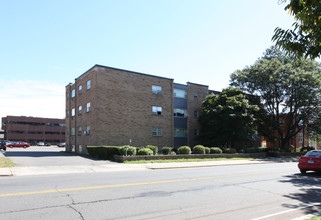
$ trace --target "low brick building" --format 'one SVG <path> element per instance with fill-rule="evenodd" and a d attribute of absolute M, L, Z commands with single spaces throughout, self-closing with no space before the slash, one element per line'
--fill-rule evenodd
<path fill-rule="evenodd" d="M 76 79 L 74 83 L 70 83 L 66 87 L 66 140 L 67 150 L 85 153 L 85 147 L 89 145 L 114 145 L 118 146 L 122 145 L 143 146 L 148 144 L 160 146 L 176 146 L 188 145 L 192 146 L 196 144 L 195 138 L 198 134 L 199 127 L 198 122 L 198 118 L 201 112 L 201 103 L 209 93 L 208 86 L 191 83 L 183 84 L 176 84 L 172 79 L 98 65 L 95 65 Z"/>
<path fill-rule="evenodd" d="M 66 127 L 65 124 L 65 119 L 45 118 L 34 117 L 18 116 L 8 116 L 2 118 L 2 128 L 4 131 L 4 139 L 12 141 L 24 141 L 29 143 L 35 145 L 39 142 L 54 144 L 65 141 L 65 131 Z"/>

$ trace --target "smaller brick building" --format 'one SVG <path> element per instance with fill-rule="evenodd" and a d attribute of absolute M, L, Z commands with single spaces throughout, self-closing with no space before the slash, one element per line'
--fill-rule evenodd
<path fill-rule="evenodd" d="M 34 117 L 18 116 L 8 116 L 2 118 L 2 128 L 4 131 L 4 139 L 12 141 L 24 141 L 34 145 L 39 142 L 49 143 L 54 145 L 60 142 L 65 142 L 65 130 L 66 126 L 65 123 L 65 119 L 43 118 Z"/>

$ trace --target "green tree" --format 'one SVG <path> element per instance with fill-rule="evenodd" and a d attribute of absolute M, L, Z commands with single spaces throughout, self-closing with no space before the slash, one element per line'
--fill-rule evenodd
<path fill-rule="evenodd" d="M 275 29 L 274 34 L 272 40 L 276 42 L 276 45 L 289 52 L 298 56 L 303 56 L 313 58 L 319 57 L 321 50 L 321 1 L 317 0 L 290 0 L 288 4 L 286 5 L 285 10 L 288 10 L 290 14 L 294 16 L 295 20 L 293 24 L 293 30 L 289 29 L 285 30 L 279 27 Z"/>
<path fill-rule="evenodd" d="M 241 144 L 252 142 L 256 133 L 254 123 L 255 119 L 253 114 L 259 110 L 258 105 L 251 105 L 248 98 L 240 89 L 234 88 L 228 88 L 223 90 L 221 94 L 217 95 L 212 94 L 208 96 L 202 105 L 202 115 L 200 118 L 200 123 L 201 127 L 200 136 L 201 141 L 211 146 L 226 146 L 228 145 L 234 148 L 240 147 Z"/>
<path fill-rule="evenodd" d="M 267 49 L 265 55 L 254 63 L 255 64 L 242 70 L 238 70 L 231 75 L 231 85 L 241 88 L 246 93 L 259 96 L 265 113 L 261 114 L 259 120 L 261 123 L 258 131 L 268 138 L 280 147 L 284 149 L 288 148 L 290 139 L 303 129 L 319 133 L 320 123 L 320 115 L 321 74 L 320 65 L 315 61 L 304 59 L 294 59 L 274 47 L 269 48 L 271 49 Z"/>

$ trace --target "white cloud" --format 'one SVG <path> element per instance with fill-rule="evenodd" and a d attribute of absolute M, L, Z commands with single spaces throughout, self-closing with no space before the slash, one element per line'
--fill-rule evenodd
<path fill-rule="evenodd" d="M 61 84 L 55 83 L 48 81 L 16 80 L 0 80 L 0 117 L 4 117 L 8 115 L 20 116 L 46 117 L 51 118 L 65 118 L 65 85 Z"/>

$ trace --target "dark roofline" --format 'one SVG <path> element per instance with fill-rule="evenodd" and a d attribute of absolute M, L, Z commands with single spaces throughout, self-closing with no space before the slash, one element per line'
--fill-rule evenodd
<path fill-rule="evenodd" d="M 208 88 L 210 86 L 206 85 L 200 84 L 189 82 L 186 83 L 189 84 L 190 84 L 198 86 L 207 87 Z"/>
<path fill-rule="evenodd" d="M 174 79 L 163 77 L 158 76 L 154 75 L 148 74 L 137 72 L 132 71 L 128 70 L 121 69 L 107 66 L 96 64 L 95 65 L 81 75 L 74 80 L 76 80 L 84 75 L 94 68 L 97 67 L 106 68 L 114 70 L 123 71 L 131 73 L 145 76 L 154 77 L 158 78 L 163 79 L 174 81 Z"/>

